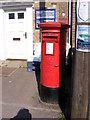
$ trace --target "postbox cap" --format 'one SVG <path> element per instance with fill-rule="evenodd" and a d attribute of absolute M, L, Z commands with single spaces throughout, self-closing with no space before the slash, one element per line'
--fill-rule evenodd
<path fill-rule="evenodd" d="M 42 22 L 44 23 L 40 23 L 38 24 L 39 28 L 59 28 L 64 29 L 62 28 L 66 29 L 70 28 L 70 25 L 59 22 Z"/>
<path fill-rule="evenodd" d="M 54 28 L 52 27 L 59 28 L 61 27 L 61 23 L 59 22 L 42 22 L 44 23 L 40 23 L 37 25 L 41 28 L 45 28 L 49 27 L 52 28 L 50 27 Z"/>

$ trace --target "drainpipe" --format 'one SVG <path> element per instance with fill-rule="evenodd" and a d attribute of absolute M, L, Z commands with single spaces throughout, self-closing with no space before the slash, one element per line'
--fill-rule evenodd
<path fill-rule="evenodd" d="M 42 1 L 40 0 L 39 4 L 39 8 L 40 10 L 44 10 L 45 8 L 45 0 Z M 42 36 L 41 38 L 41 31 L 40 33 L 40 37 L 39 38 L 41 43 Z M 42 17 L 40 13 L 40 19 Z M 41 24 L 41 19 L 40 22 Z"/>
<path fill-rule="evenodd" d="M 72 0 L 69 0 L 69 26 L 70 24 L 71 28 L 69 28 L 69 46 L 70 44 L 72 49 Z"/>

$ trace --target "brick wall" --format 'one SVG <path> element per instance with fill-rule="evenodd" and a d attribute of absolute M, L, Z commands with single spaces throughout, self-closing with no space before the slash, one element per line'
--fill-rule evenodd
<path fill-rule="evenodd" d="M 55 8 L 56 10 L 56 21 L 60 20 L 59 19 L 60 16 L 60 19 L 68 19 L 68 2 L 53 2 L 55 3 L 51 2 L 45 2 L 45 8 Z M 40 31 L 35 29 L 35 9 L 39 9 L 39 2 L 34 4 L 33 13 L 33 39 L 34 43 L 39 42 L 40 38 Z M 63 14 L 64 14 L 64 15 L 63 16 Z"/>
<path fill-rule="evenodd" d="M 58 2 L 57 7 L 57 19 L 60 19 L 58 18 L 63 19 L 68 19 L 68 2 Z"/>
<path fill-rule="evenodd" d="M 40 35 L 39 30 L 36 30 L 35 27 L 35 9 L 39 9 L 39 3 L 35 3 L 33 9 L 33 43 L 39 42 L 39 39 Z"/>
<path fill-rule="evenodd" d="M 72 47 L 75 47 L 75 27 L 76 21 L 75 20 L 76 18 L 75 13 L 76 15 L 75 6 L 76 3 L 74 1 L 73 3 L 72 7 L 73 5 L 72 10 Z"/>

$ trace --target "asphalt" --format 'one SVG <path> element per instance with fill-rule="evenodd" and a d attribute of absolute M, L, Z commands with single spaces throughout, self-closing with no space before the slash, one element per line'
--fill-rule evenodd
<path fill-rule="evenodd" d="M 0 61 L 0 78 L 2 81 L 2 100 L 0 98 L 0 105 L 2 105 L 2 118 L 19 118 L 17 117 L 26 118 L 59 118 L 60 115 L 62 111 L 61 112 L 60 108 L 58 104 L 48 104 L 41 101 L 39 95 L 37 79 L 36 75 L 34 71 L 30 72 L 27 72 L 27 62 L 25 61 L 18 61 L 8 60 L 6 61 Z"/>

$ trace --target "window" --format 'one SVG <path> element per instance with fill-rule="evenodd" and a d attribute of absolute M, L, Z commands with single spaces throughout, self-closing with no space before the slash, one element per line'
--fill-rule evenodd
<path fill-rule="evenodd" d="M 24 13 L 18 13 L 18 19 L 24 19 Z"/>
<path fill-rule="evenodd" d="M 13 13 L 9 13 L 9 19 L 15 19 L 15 14 Z"/>
<path fill-rule="evenodd" d="M 56 21 L 56 10 L 54 9 L 45 9 L 39 10 L 41 9 L 36 9 L 35 12 L 35 28 L 38 29 L 39 29 L 38 24 L 38 23 L 47 22 L 52 22 Z"/>

